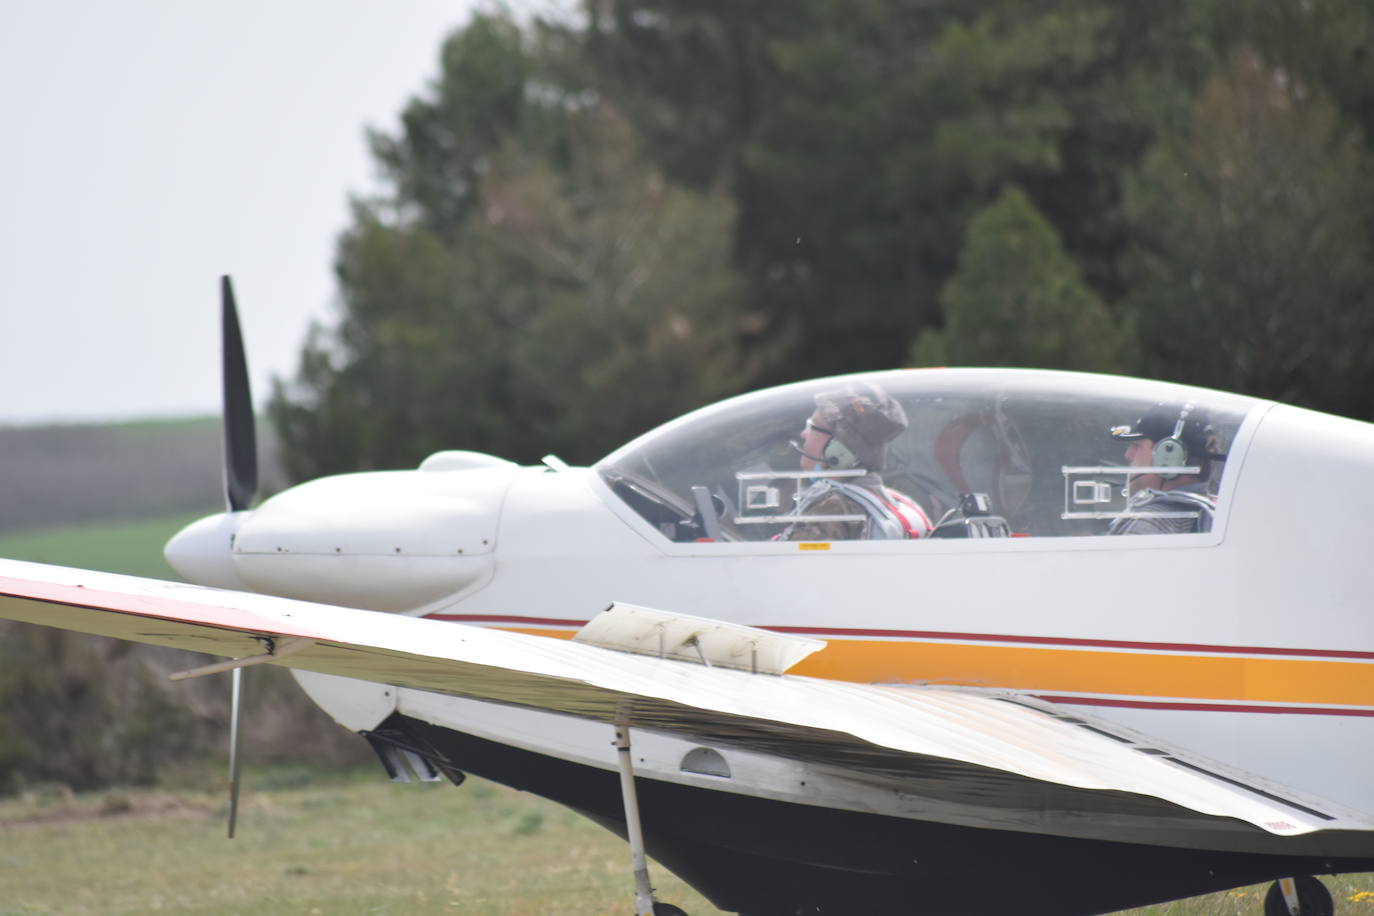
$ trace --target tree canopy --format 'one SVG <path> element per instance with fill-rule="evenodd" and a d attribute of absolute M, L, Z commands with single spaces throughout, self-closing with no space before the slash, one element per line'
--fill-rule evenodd
<path fill-rule="evenodd" d="M 518 22 L 502 14 L 477 15 L 442 44 L 436 78 L 407 105 L 395 130 L 370 138 L 385 183 L 377 197 L 357 201 L 338 248 L 339 314 L 305 343 L 298 375 L 278 384 L 270 407 L 295 477 L 353 468 L 411 465 L 437 448 L 473 448 L 528 462 L 551 450 L 572 461 L 590 460 L 662 419 L 748 386 L 928 360 L 1137 372 L 1281 399 L 1374 419 L 1370 284 L 1374 9 L 1322 0 L 1170 0 L 1145 6 L 1100 0 L 929 2 L 586 0 L 579 16 Z"/>
<path fill-rule="evenodd" d="M 405 466 L 440 448 L 473 448 L 531 463 L 550 450 L 569 460 L 592 461 L 611 445 L 691 407 L 736 391 L 749 377 L 739 343 L 743 319 L 739 277 L 730 260 L 736 210 L 728 195 L 671 184 L 642 152 L 639 137 L 620 112 L 572 76 L 557 33 L 525 36 L 508 21 L 481 16 L 445 44 L 436 89 L 407 107 L 399 136 L 374 135 L 373 148 L 386 170 L 392 194 L 354 203 L 354 223 L 341 238 L 337 263 L 342 309 L 337 327 L 314 329 L 295 380 L 277 385 L 271 405 L 293 475 L 309 476 L 361 467 Z"/>
<path fill-rule="evenodd" d="M 1191 122 L 1181 133 L 1165 138 L 1152 150 L 1132 184 L 1128 210 L 1136 229 L 1130 293 L 1147 342 L 1152 371 L 1162 376 L 1371 417 L 1374 322 L 1366 207 L 1360 190 L 1369 164 L 1357 132 L 1319 89 L 1299 83 L 1252 52 L 1243 52 L 1212 77 L 1195 100 Z"/>

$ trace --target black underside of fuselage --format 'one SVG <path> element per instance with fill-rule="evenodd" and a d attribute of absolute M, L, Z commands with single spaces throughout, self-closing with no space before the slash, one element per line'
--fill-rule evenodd
<path fill-rule="evenodd" d="M 1288 876 L 1374 870 L 1374 860 L 1216 852 L 972 828 L 776 801 L 640 778 L 636 783 L 647 852 L 723 910 L 757 916 L 865 914 L 1057 914 L 1104 913 Z M 395 714 L 385 726 L 407 732 L 416 744 L 428 744 L 456 768 L 562 803 L 624 837 L 624 816 L 618 774 L 511 747 Z"/>

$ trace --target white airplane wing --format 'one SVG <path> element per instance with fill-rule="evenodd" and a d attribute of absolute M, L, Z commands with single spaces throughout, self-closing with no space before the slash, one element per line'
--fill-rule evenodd
<path fill-rule="evenodd" d="M 1374 823 L 1330 803 L 1097 728 L 1027 698 L 947 688 L 882 686 L 732 670 L 621 652 L 589 645 L 443 622 L 54 566 L 0 560 L 0 618 L 467 697 L 564 713 L 609 722 L 622 716 L 630 725 L 852 769 L 857 774 L 899 775 L 938 793 L 959 792 L 968 803 L 1082 813 L 1108 812 L 1178 822 L 1204 815 L 1210 829 L 1290 837 L 1321 832 L 1374 830 Z"/>

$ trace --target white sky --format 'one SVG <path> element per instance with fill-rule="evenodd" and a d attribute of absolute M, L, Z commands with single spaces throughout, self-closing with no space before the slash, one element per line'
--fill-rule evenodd
<path fill-rule="evenodd" d="M 335 294 L 332 266 L 335 238 L 348 225 L 347 196 L 377 188 L 364 126 L 394 132 L 404 103 L 433 80 L 443 36 L 467 21 L 471 0 L 240 0 L 217 2 L 51 0 L 12 6 L 0 31 L 0 336 L 0 424 L 213 413 L 219 410 L 218 284 L 221 273 L 233 275 L 259 410 L 267 399 L 271 375 L 291 376 L 311 317 L 330 318 Z"/>

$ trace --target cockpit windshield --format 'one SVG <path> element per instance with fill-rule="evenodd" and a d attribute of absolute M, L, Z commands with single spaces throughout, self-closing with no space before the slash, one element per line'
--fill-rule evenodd
<path fill-rule="evenodd" d="M 1257 401 L 1233 395 L 1135 379 L 1020 370 L 901 370 L 799 383 L 742 396 L 695 412 L 642 436 L 604 459 L 595 469 L 615 494 L 671 541 L 744 541 L 1020 537 L 1185 533 L 1210 530 L 1235 433 Z"/>

